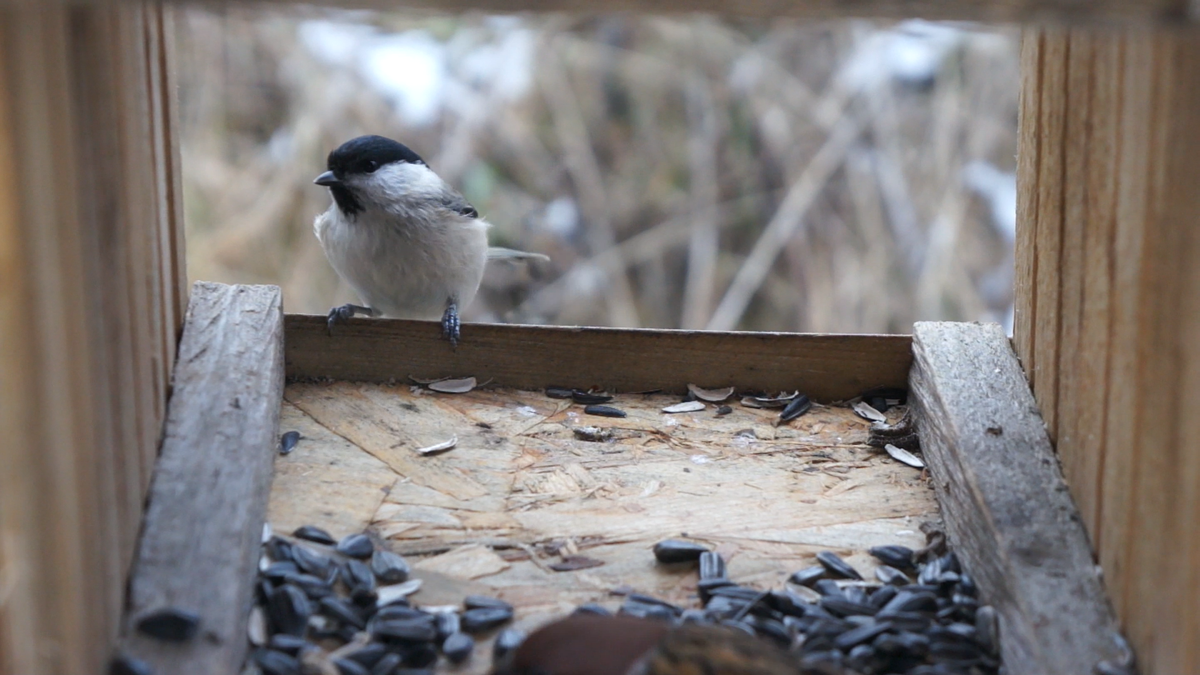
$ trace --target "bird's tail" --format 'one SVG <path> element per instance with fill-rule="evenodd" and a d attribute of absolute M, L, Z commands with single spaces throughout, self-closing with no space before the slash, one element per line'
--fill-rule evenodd
<path fill-rule="evenodd" d="M 487 251 L 487 260 L 533 260 L 548 261 L 551 259 L 544 254 L 520 251 L 501 247 L 489 247 Z"/>

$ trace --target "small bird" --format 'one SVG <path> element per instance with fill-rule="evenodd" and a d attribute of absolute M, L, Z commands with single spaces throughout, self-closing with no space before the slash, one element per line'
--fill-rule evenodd
<path fill-rule="evenodd" d="M 489 223 L 479 217 L 478 211 L 433 171 L 423 159 L 405 145 L 382 136 L 370 135 L 350 139 L 328 155 L 326 171 L 313 180 L 316 185 L 328 187 L 334 200 L 328 210 L 317 217 L 313 229 L 332 267 L 358 294 L 364 305 L 345 304 L 332 309 L 327 316 L 330 333 L 337 322 L 358 315 L 441 321 L 443 334 L 455 346 L 460 338 L 459 310 L 469 305 L 478 291 L 488 259 L 549 259 L 544 255 L 488 246 Z"/>
<path fill-rule="evenodd" d="M 799 675 L 800 670 L 797 659 L 769 642 L 735 629 L 714 625 L 686 624 L 678 627 L 663 621 L 625 616 L 605 616 L 578 614 L 551 623 L 533 632 L 511 656 L 509 660 L 496 668 L 493 675 Z"/>

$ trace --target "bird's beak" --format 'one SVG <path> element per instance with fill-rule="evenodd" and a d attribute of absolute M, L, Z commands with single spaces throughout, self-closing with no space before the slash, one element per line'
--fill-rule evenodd
<path fill-rule="evenodd" d="M 340 185 L 341 181 L 336 177 L 332 171 L 326 171 L 318 176 L 314 181 L 315 184 L 323 186 L 331 186 Z"/>

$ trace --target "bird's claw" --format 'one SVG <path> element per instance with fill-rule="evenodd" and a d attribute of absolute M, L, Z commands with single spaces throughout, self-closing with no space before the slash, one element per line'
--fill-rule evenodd
<path fill-rule="evenodd" d="M 460 327 L 461 325 L 457 310 L 456 304 L 450 303 L 447 307 L 443 315 L 441 324 L 443 337 L 450 341 L 452 348 L 456 348 L 460 338 Z"/>
<path fill-rule="evenodd" d="M 363 314 L 367 316 L 371 316 L 375 313 L 370 308 L 351 304 L 347 304 L 335 307 L 329 311 L 327 319 L 327 326 L 328 334 L 332 337 L 335 324 L 349 319 L 358 314 Z"/>

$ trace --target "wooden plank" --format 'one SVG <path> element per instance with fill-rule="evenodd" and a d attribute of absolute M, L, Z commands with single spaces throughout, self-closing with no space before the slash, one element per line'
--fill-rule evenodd
<path fill-rule="evenodd" d="M 1194 12 L 1189 13 L 1190 0 L 1092 0 L 1086 3 L 1073 0 L 868 0 L 850 3 L 837 0 L 807 0 L 800 2 L 783 3 L 771 0 L 744 0 L 738 3 L 727 0 L 616 0 L 605 5 L 605 11 L 662 14 L 693 12 L 745 16 L 786 16 L 809 19 L 827 19 L 869 17 L 984 20 L 989 21 L 1052 21 L 1081 22 L 1134 21 L 1177 22 L 1196 17 Z M 564 12 L 589 13 L 596 11 L 596 5 L 580 0 L 406 0 L 404 7 L 433 9 L 444 12 L 453 12 L 474 10 L 495 13 L 538 12 Z M 132 3 L 140 0 L 0 0 L 0 6 L 31 6 L 39 4 L 105 4 Z M 323 5 L 386 9 L 398 7 L 395 0 L 326 0 Z M 272 0 L 274 4 L 300 4 L 301 0 Z M 209 0 L 209 4 L 220 4 L 220 0 Z"/>
<path fill-rule="evenodd" d="M 923 545 L 920 523 L 938 518 L 933 491 L 923 473 L 865 445 L 870 424 L 844 406 L 818 406 L 788 425 L 773 426 L 777 411 L 751 409 L 732 402 L 733 412 L 717 418 L 712 404 L 703 412 L 666 415 L 660 409 L 680 399 L 672 395 L 618 395 L 612 404 L 628 413 L 621 420 L 584 415 L 581 407 L 534 392 L 492 386 L 461 395 L 439 394 L 401 384 L 323 382 L 288 384 L 280 429 L 299 431 L 303 437 L 292 453 L 277 458 L 268 517 L 275 533 L 285 534 L 306 523 L 323 527 L 338 537 L 367 530 L 381 545 L 408 556 L 418 576 L 441 572 L 440 597 L 423 588 L 412 600 L 421 604 L 457 604 L 466 593 L 479 592 L 504 598 L 517 607 L 516 627 L 527 629 L 589 601 L 615 608 L 622 601 L 608 591 L 621 585 L 694 607 L 696 573 L 665 570 L 650 554 L 655 542 L 684 533 L 721 551 L 733 580 L 758 589 L 779 588 L 789 573 L 812 564 L 816 551 L 837 550 L 868 578 L 876 563 L 865 550 L 883 544 Z M 554 550 L 588 557 L 603 564 L 577 572 L 555 573 L 547 565 L 562 561 Z M 444 666 L 438 672 L 483 675 L 491 659 L 477 657 L 461 668 Z M 459 441 L 453 450 L 437 456 L 419 456 L 415 450 L 452 437 Z M 589 425 L 612 434 L 606 442 L 580 440 L 574 430 Z M 905 413 L 902 407 L 887 413 L 894 422 Z M 490 645 L 480 644 L 476 654 L 489 654 Z"/>
<path fill-rule="evenodd" d="M 1044 39 L 1041 31 L 1027 30 L 1022 35 L 1020 60 L 1022 73 L 1019 103 L 1017 171 L 1017 223 L 1014 249 L 1014 345 L 1028 380 L 1032 382 L 1037 359 L 1034 347 L 1034 328 L 1036 315 L 1037 255 L 1038 204 L 1041 145 L 1042 136 L 1039 132 L 1041 89 L 1041 67 Z"/>
<path fill-rule="evenodd" d="M 130 580 L 128 612 L 121 649 L 150 663 L 160 673 L 238 673 L 246 652 L 245 631 L 271 475 L 272 459 L 278 443 L 278 423 L 283 384 L 283 322 L 280 290 L 271 286 L 230 286 L 199 282 L 193 288 L 174 376 L 174 394 L 170 404 L 162 453 L 155 471 L 136 561 Z M 143 613 L 169 606 L 196 612 L 202 619 L 201 633 L 188 643 L 164 643 L 138 634 L 132 626 Z"/>
<path fill-rule="evenodd" d="M 1087 536 L 1064 482 L 1036 404 L 1009 341 L 998 325 L 918 322 L 914 326 L 914 360 L 911 389 L 925 457 L 931 471 L 951 543 L 976 577 L 983 600 L 995 606 L 1001 617 L 1002 656 L 1007 671 L 1026 674 L 1091 675 L 1098 662 L 1121 657 L 1114 637 L 1120 634 L 1094 563 Z"/>
<path fill-rule="evenodd" d="M 534 390 L 554 385 L 585 387 L 594 385 L 625 392 L 654 390 L 683 391 L 688 383 L 711 387 L 732 386 L 791 391 L 799 389 L 818 401 L 845 400 L 876 386 L 905 386 L 911 356 L 909 336 L 821 335 L 625 329 L 469 324 L 462 327 L 463 339 L 455 351 L 440 335 L 440 327 L 436 322 L 360 319 L 339 324 L 332 337 L 328 334 L 324 316 L 287 315 L 287 371 L 289 378 L 324 378 L 369 382 L 406 381 L 408 377 L 470 376 L 508 386 Z"/>

